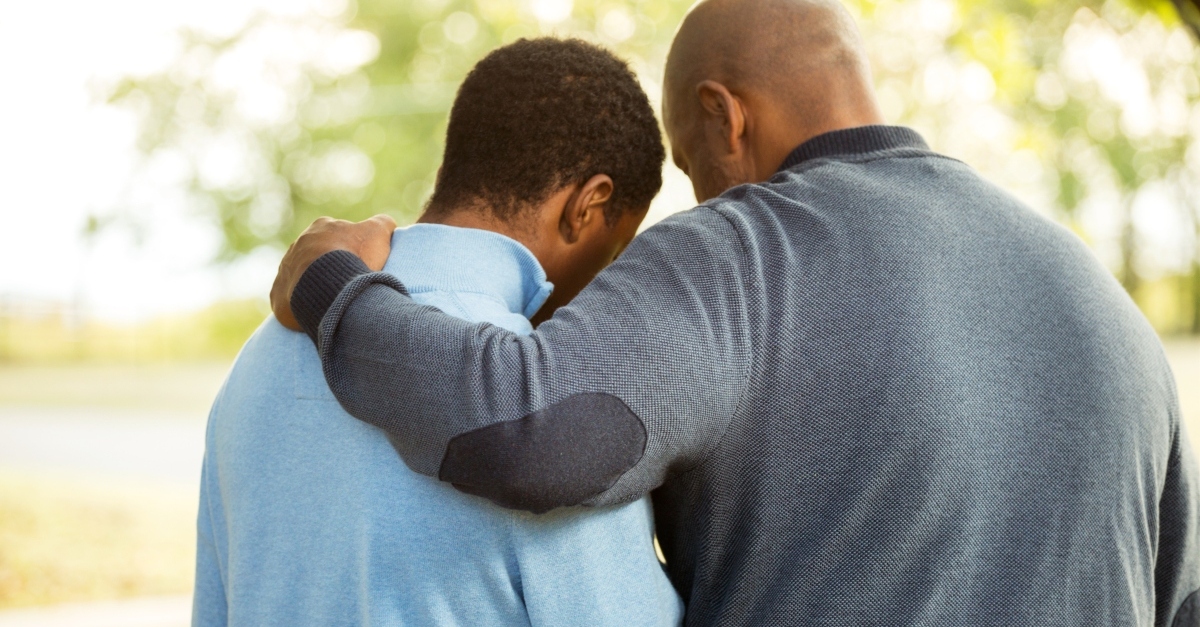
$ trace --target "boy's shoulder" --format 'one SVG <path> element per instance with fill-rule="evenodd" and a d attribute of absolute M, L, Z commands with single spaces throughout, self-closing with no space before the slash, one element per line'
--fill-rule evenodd
<path fill-rule="evenodd" d="M 287 329 L 272 316 L 268 316 L 242 347 L 227 376 L 221 396 L 231 402 L 217 403 L 227 411 L 238 410 L 239 405 L 247 403 L 253 405 L 265 399 L 278 403 L 307 398 L 320 399 L 333 398 L 324 380 L 319 357 L 310 339 L 303 333 Z"/>
<path fill-rule="evenodd" d="M 521 314 L 512 312 L 504 302 L 493 295 L 480 292 L 447 290 L 424 290 L 411 294 L 412 299 L 421 304 L 432 306 L 449 315 L 475 323 L 486 322 L 516 333 L 525 334 L 532 332 L 532 327 L 528 319 Z"/>

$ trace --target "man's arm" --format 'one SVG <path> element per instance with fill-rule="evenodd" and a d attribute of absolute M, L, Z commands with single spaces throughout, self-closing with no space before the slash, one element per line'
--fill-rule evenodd
<path fill-rule="evenodd" d="M 750 357 L 744 252 L 733 226 L 714 210 L 702 208 L 672 218 L 637 237 L 626 252 L 567 307 L 527 338 L 486 324 L 471 324 L 414 303 L 393 276 L 369 273 L 344 250 L 320 257 L 302 276 L 290 300 L 299 322 L 316 338 L 329 385 L 348 413 L 388 431 L 408 466 L 509 507 L 539 511 L 575 504 L 609 504 L 631 500 L 660 485 L 668 474 L 698 464 L 720 439 L 745 387 Z"/>
<path fill-rule="evenodd" d="M 1172 415 L 1171 444 L 1166 475 L 1159 503 L 1159 530 L 1155 574 L 1156 624 L 1176 626 L 1200 625 L 1200 484 L 1196 483 L 1200 475 L 1179 407 L 1173 381 L 1168 368 L 1167 378 L 1171 386 L 1170 402 Z"/>

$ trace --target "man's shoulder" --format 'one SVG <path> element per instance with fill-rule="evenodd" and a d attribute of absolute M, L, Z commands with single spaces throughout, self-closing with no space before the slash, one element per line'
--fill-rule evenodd
<path fill-rule="evenodd" d="M 635 243 L 640 242 L 647 243 L 656 242 L 663 246 L 670 247 L 680 246 L 704 252 L 740 247 L 738 232 L 740 228 L 745 228 L 739 219 L 739 209 L 723 195 L 691 209 L 672 214 L 650 227 L 635 239 Z"/>
<path fill-rule="evenodd" d="M 889 223 L 882 211 L 897 217 L 911 213 L 932 216 L 935 210 L 969 220 L 986 216 L 1012 223 L 1022 223 L 1040 234 L 1060 238 L 1065 234 L 1021 200 L 984 177 L 972 167 L 956 159 L 924 149 L 900 149 L 851 157 L 817 159 L 778 172 L 767 181 L 735 186 L 707 204 L 742 232 L 782 229 L 795 237 L 823 237 L 827 228 L 842 223 L 864 225 Z M 822 227 L 796 229 L 797 222 Z M 974 210 L 985 206 L 991 211 L 985 215 Z M 917 219 L 913 226 L 922 226 Z"/>

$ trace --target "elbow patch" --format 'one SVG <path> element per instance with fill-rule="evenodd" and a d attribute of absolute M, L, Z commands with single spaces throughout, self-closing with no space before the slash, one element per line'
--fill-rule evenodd
<path fill-rule="evenodd" d="M 501 422 L 458 435 L 450 441 L 439 471 L 439 479 L 453 484 L 461 491 L 486 498 L 504 507 L 542 513 L 558 507 L 576 505 L 608 489 L 643 457 L 648 435 L 643 422 L 616 396 L 600 393 L 585 393 L 571 396 L 555 404 L 516 420 Z"/>
<path fill-rule="evenodd" d="M 1177 613 L 1171 627 L 1192 627 L 1200 624 L 1200 590 L 1196 590 L 1187 597 Z"/>

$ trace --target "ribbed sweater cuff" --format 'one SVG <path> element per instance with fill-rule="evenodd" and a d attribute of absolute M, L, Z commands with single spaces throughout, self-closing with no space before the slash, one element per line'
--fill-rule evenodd
<path fill-rule="evenodd" d="M 349 251 L 335 250 L 321 256 L 307 268 L 294 289 L 290 302 L 293 314 L 300 325 L 313 341 L 317 343 L 318 332 L 322 319 L 343 288 L 356 277 L 371 272 L 370 268 L 358 257 Z"/>

